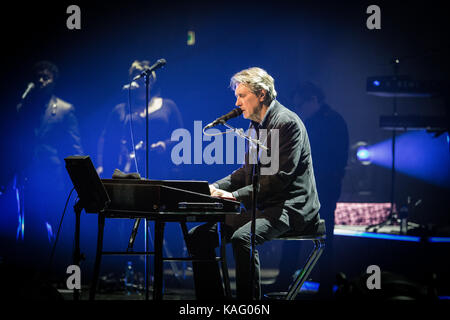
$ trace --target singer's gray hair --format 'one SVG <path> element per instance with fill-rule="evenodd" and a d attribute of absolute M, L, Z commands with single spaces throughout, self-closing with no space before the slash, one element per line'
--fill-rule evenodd
<path fill-rule="evenodd" d="M 234 91 L 238 85 L 242 84 L 249 88 L 254 94 L 258 95 L 262 92 L 260 91 L 265 89 L 266 93 L 264 104 L 268 105 L 276 98 L 277 94 L 274 85 L 274 81 L 273 77 L 269 75 L 266 71 L 258 67 L 253 67 L 241 71 L 237 73 L 231 78 L 230 86 Z"/>

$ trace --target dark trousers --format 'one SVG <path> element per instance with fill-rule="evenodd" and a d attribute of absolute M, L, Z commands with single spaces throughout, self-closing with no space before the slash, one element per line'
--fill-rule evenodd
<path fill-rule="evenodd" d="M 251 214 L 247 213 L 238 215 L 223 225 L 226 236 L 226 241 L 231 242 L 236 266 L 236 295 L 238 299 L 243 299 L 248 300 L 252 298 L 252 291 L 250 275 L 251 257 Z M 206 262 L 193 262 L 193 266 L 195 290 L 197 299 L 201 300 L 214 299 L 224 299 L 224 292 L 218 263 L 213 261 Z M 215 251 L 219 244 L 217 229 L 217 224 L 207 223 L 196 227 L 190 230 L 187 241 L 190 253 L 193 258 L 208 258 L 212 259 L 216 256 Z M 275 218 L 272 216 L 266 216 L 261 212 L 257 210 L 255 231 L 256 239 L 255 244 L 260 245 L 279 236 L 289 230 L 289 225 L 285 223 L 288 219 Z M 259 300 L 261 295 L 260 284 L 260 264 L 257 251 L 255 251 L 255 297 Z M 288 215 L 284 211 L 279 215 Z"/>

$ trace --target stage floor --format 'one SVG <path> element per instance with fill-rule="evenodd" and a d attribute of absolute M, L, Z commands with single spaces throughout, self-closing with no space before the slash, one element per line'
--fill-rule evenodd
<path fill-rule="evenodd" d="M 191 268 L 188 268 L 185 274 L 185 279 L 179 279 L 175 280 L 172 270 L 169 269 L 164 271 L 164 277 L 169 280 L 166 283 L 163 300 L 195 300 L 195 294 L 193 285 Z M 123 290 L 102 290 L 96 293 L 96 300 L 145 300 L 145 291 L 141 290 L 134 292 L 128 293 Z M 261 282 L 263 294 L 269 292 L 270 286 L 274 283 L 279 272 L 279 269 L 267 269 L 261 268 Z M 306 282 L 296 299 L 316 300 L 317 296 L 316 283 L 312 282 Z M 235 296 L 236 283 L 235 280 L 235 268 L 229 268 L 230 284 L 233 296 Z M 65 300 L 73 300 L 73 291 L 65 289 L 58 289 L 58 291 Z M 89 287 L 83 285 L 81 292 L 81 300 L 88 300 L 89 294 Z M 149 291 L 149 300 L 152 300 L 152 289 L 150 286 Z"/>

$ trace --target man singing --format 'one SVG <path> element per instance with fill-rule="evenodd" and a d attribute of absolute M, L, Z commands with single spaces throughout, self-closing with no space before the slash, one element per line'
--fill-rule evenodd
<path fill-rule="evenodd" d="M 304 234 L 323 232 L 323 230 L 318 230 L 320 205 L 316 189 L 309 139 L 304 124 L 296 114 L 279 103 L 276 99 L 277 93 L 274 86 L 274 79 L 263 69 L 255 67 L 240 71 L 231 78 L 231 87 L 235 92 L 236 104 L 243 112 L 243 116 L 251 121 L 249 133 L 258 138 L 258 132 L 267 132 L 267 137 L 263 140 L 268 142 L 271 161 L 277 161 L 277 166 L 260 162 L 260 173 L 256 203 L 255 244 L 260 245 L 289 231 Z M 244 165 L 224 178 L 210 185 L 211 196 L 234 198 L 242 203 L 245 208 L 240 214 L 226 221 L 224 228 L 228 239 L 232 244 L 236 267 L 236 293 L 238 299 L 261 298 L 259 255 L 255 250 L 255 277 L 253 282 L 255 286 L 252 291 L 250 275 L 251 253 L 251 220 L 253 187 L 252 182 L 253 168 L 257 162 L 251 157 L 257 155 L 251 149 L 256 147 L 250 144 L 247 149 Z M 218 264 L 213 262 L 193 262 L 194 280 L 197 299 L 218 299 L 224 296 Z M 215 249 L 218 245 L 217 225 L 209 223 L 191 229 L 187 240 L 192 258 L 215 258 Z M 273 143 L 271 136 L 277 132 L 279 149 L 270 150 Z M 263 169 L 276 168 L 275 172 Z"/>

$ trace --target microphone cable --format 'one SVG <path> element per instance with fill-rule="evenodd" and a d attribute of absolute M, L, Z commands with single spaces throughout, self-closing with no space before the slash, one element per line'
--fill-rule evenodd
<path fill-rule="evenodd" d="M 132 120 L 132 116 L 131 99 L 131 85 L 133 81 L 132 79 L 129 84 L 128 91 L 128 99 L 129 115 L 130 121 L 129 119 L 130 132 L 133 156 L 136 170 L 136 172 L 140 175 L 137 161 L 136 148 L 135 150 L 134 136 Z"/>
<path fill-rule="evenodd" d="M 51 270 L 51 266 L 53 262 L 53 260 L 54 254 L 59 237 L 59 235 L 62 224 L 67 207 L 68 203 L 75 188 L 76 187 L 73 187 L 69 194 L 69 195 L 66 201 L 65 205 L 60 221 L 54 244 L 53 245 L 49 261 L 48 268 L 49 272 Z"/>
<path fill-rule="evenodd" d="M 202 128 L 202 133 L 206 136 L 217 136 L 225 134 L 232 133 L 235 131 L 233 130 L 229 130 L 224 132 L 212 133 L 207 133 L 205 130 L 206 126 L 204 126 L 203 130 Z M 209 130 L 213 128 L 208 128 L 210 129 L 206 129 Z M 216 130 L 218 130 L 217 128 Z"/>

